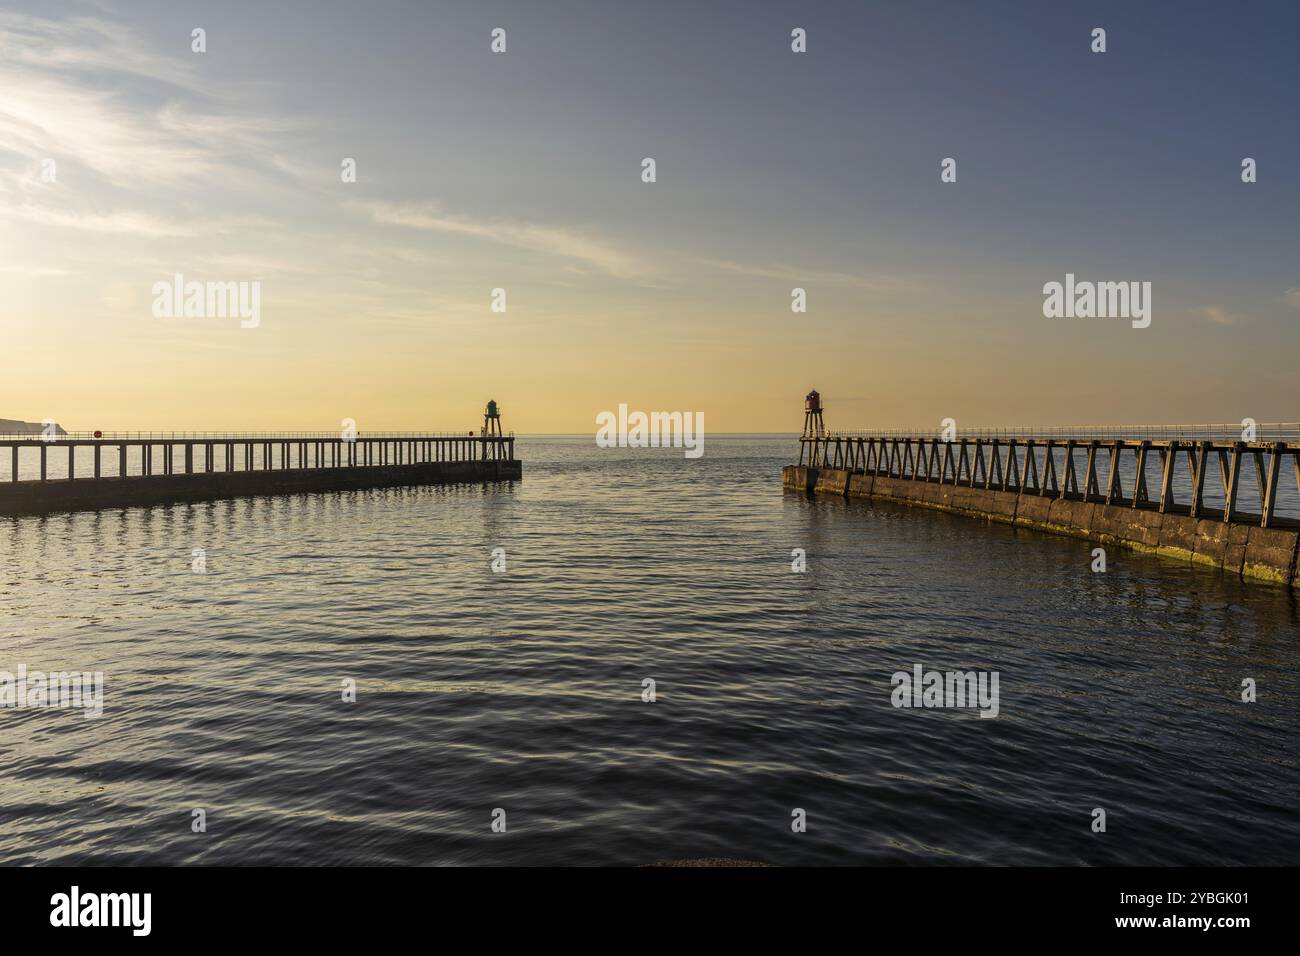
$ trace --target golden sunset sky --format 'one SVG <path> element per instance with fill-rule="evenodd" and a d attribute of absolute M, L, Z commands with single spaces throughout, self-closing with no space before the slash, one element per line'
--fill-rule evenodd
<path fill-rule="evenodd" d="M 907 3 L 881 11 L 802 13 L 778 4 L 713 5 L 677 14 L 635 4 L 203 3 L 10 3 L 0 15 L 0 417 L 56 420 L 69 429 L 333 428 L 350 417 L 364 430 L 476 428 L 486 399 L 498 399 L 514 432 L 591 432 L 602 409 L 703 411 L 709 431 L 798 431 L 803 393 L 820 388 L 832 427 L 1011 424 L 1299 420 L 1300 267 L 1297 261 L 1296 62 L 1287 36 L 1230 17 L 1210 31 L 1118 5 L 1103 8 L 1112 48 L 1102 56 L 1087 48 L 1094 17 L 1044 9 L 1006 18 L 945 4 L 946 32 Z M 1152 281 L 1153 325 L 1138 331 L 1123 320 L 1044 319 L 1042 285 L 1070 272 L 1084 279 Z M 155 318 L 151 287 L 179 272 L 191 281 L 261 282 L 261 325 L 247 330 L 232 318 Z M 1240 183 L 1241 157 L 1258 158 L 1260 182 Z M 808 53 L 790 52 L 790 27 L 808 29 Z M 939 182 L 942 158 L 958 159 L 957 183 Z M 807 289 L 808 313 L 791 313 L 792 288 Z M 489 51 L 492 28 L 507 29 L 507 52 Z M 507 312 L 490 311 L 492 289 L 507 289 Z M 657 160 L 657 182 L 641 182 L 642 158 Z M 206 53 L 192 52 L 192 29 L 206 30 Z M 343 159 L 356 159 L 357 182 L 342 182 Z"/>

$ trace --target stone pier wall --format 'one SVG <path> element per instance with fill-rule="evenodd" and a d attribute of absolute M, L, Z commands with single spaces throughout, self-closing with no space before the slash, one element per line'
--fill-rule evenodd
<path fill-rule="evenodd" d="M 181 501 L 211 500 L 255 496 L 431 484 L 474 483 L 521 478 L 523 469 L 520 460 L 498 461 L 472 461 L 432 462 L 405 465 L 223 472 L 120 477 L 78 478 L 72 480 L 0 482 L 0 515 L 32 514 L 138 506 Z"/>
<path fill-rule="evenodd" d="M 962 515 L 1091 540 L 1214 567 L 1247 578 L 1295 587 L 1300 584 L 1297 574 L 1297 553 L 1300 548 L 1300 527 L 1263 527 L 1241 521 L 1225 522 L 1220 518 L 1193 518 L 1187 515 L 1083 500 L 870 475 L 840 470 L 791 465 L 783 469 L 783 487 L 811 493 L 880 500 L 936 509 Z"/>

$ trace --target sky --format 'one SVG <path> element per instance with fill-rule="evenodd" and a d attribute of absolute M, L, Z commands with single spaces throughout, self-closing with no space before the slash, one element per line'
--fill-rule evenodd
<path fill-rule="evenodd" d="M 804 392 L 820 389 L 831 428 L 1041 424 L 1300 421 L 1300 122 L 1299 6 L 1287 3 L 853 2 L 334 2 L 0 2 L 0 417 L 57 421 L 70 429 L 331 429 L 349 417 L 363 430 L 476 428 L 487 398 L 499 401 L 507 430 L 592 433 L 599 412 L 618 409 L 702 412 L 710 432 L 798 431 Z M 1152 323 L 1043 316 L 1044 286 L 1069 274 L 1085 280 L 1151 282 Z M 260 319 L 155 316 L 155 282 L 259 282 Z M 1242 158 L 1257 161 L 1257 182 L 1241 182 Z M 1106 53 L 1091 52 L 1093 28 L 1106 29 Z M 957 182 L 941 182 L 943 159 L 956 159 Z M 806 30 L 806 53 L 791 51 L 792 29 Z M 807 312 L 792 312 L 792 289 L 805 289 Z M 490 50 L 493 29 L 505 29 L 505 53 Z M 492 311 L 493 289 L 505 289 L 505 312 Z M 642 181 L 644 158 L 655 159 L 655 182 Z M 343 160 L 356 160 L 356 182 L 344 182 Z M 206 52 L 192 50 L 194 29 L 205 30 Z"/>

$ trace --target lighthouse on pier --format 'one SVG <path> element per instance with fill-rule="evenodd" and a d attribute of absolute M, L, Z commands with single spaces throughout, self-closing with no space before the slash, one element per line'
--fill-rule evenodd
<path fill-rule="evenodd" d="M 805 420 L 802 438 L 819 438 L 825 435 L 823 416 L 823 408 L 818 390 L 811 390 L 805 398 Z"/>

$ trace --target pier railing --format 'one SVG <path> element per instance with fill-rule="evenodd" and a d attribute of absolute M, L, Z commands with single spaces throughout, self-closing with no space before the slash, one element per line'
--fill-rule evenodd
<path fill-rule="evenodd" d="M 865 431 L 802 436 L 799 464 L 922 482 L 934 482 L 1042 496 L 1050 496 L 1270 526 L 1278 523 L 1282 472 L 1291 470 L 1300 496 L 1300 424 L 1258 424 L 1252 441 L 1245 441 L 1241 424 L 1181 426 L 1108 426 L 1039 429 L 963 429 L 955 436 L 935 432 Z"/>
<path fill-rule="evenodd" d="M 46 438 L 38 432 L 0 433 L 0 443 L 46 441 L 55 443 L 71 441 L 83 442 L 102 441 L 113 443 L 124 440 L 133 442 L 137 441 L 232 440 L 237 441 L 271 439 L 344 440 L 339 430 L 318 431 L 302 430 L 272 431 L 185 431 L 146 430 L 142 431 L 87 431 L 65 432 Z M 406 439 L 449 439 L 469 437 L 479 437 L 478 433 L 462 431 L 448 432 L 366 431 L 357 433 L 357 439 L 401 438 Z M 514 438 L 514 433 L 510 432 L 501 437 Z"/>
<path fill-rule="evenodd" d="M 337 431 L 271 432 L 129 432 L 69 433 L 49 438 L 36 434 L 0 435 L 0 483 L 11 482 L 101 479 L 243 471 L 290 471 L 367 468 L 427 464 L 442 462 L 513 461 L 515 434 L 490 435 L 479 432 L 361 432 L 349 437 Z"/>
<path fill-rule="evenodd" d="M 1239 441 L 1244 439 L 1245 430 L 1242 423 L 1219 424 L 1054 426 L 1018 426 L 962 427 L 956 431 L 956 438 L 1000 439 L 1109 440 L 1117 439 Z M 825 438 L 944 438 L 945 429 L 940 428 L 919 429 L 868 429 L 825 432 Z M 1253 426 L 1253 441 L 1282 441 L 1300 444 L 1300 423 L 1258 423 Z"/>

